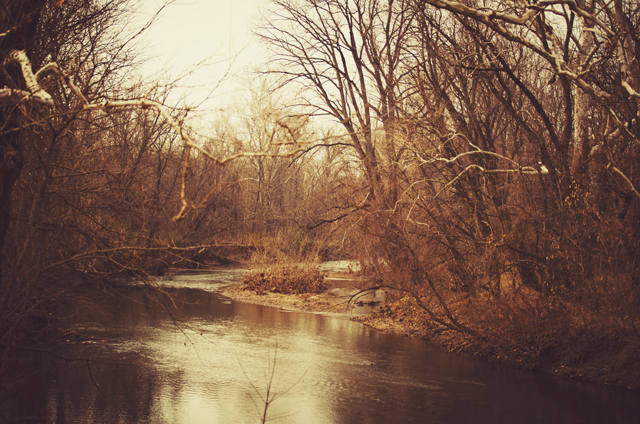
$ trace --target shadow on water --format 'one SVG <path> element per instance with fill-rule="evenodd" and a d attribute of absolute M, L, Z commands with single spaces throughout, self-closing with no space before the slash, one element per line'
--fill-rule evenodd
<path fill-rule="evenodd" d="M 47 347 L 53 354 L 25 350 L 15 367 L 16 374 L 28 375 L 2 396 L 1 422 L 93 423 L 260 423 L 260 401 L 257 391 L 264 395 L 267 371 L 277 342 L 278 348 L 273 389 L 277 394 L 293 386 L 269 407 L 269 417 L 280 417 L 272 422 L 295 423 L 640 423 L 640 394 L 557 379 L 549 375 L 503 369 L 463 355 L 451 355 L 423 341 L 375 332 L 345 317 L 288 312 L 274 308 L 233 302 L 210 289 L 221 281 L 201 276 L 163 278 L 159 285 L 172 297 L 133 286 L 122 290 L 123 296 L 112 298 L 104 312 L 81 308 L 67 324 L 70 334 L 81 335 L 72 341 Z M 90 358 L 86 361 L 68 361 L 60 358 Z M 177 310 L 163 307 L 175 303 Z"/>

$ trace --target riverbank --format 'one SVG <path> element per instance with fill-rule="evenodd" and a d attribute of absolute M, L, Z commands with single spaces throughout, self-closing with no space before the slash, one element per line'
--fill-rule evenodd
<path fill-rule="evenodd" d="M 389 296 L 389 301 L 378 314 L 351 318 L 376 330 L 393 332 L 423 339 L 439 344 L 451 352 L 470 354 L 501 365 L 521 369 L 540 371 L 553 374 L 559 377 L 604 385 L 617 386 L 632 390 L 640 390 L 640 369 L 639 352 L 635 343 L 621 340 L 597 329 L 580 328 L 570 333 L 561 325 L 556 328 L 548 328 L 544 331 L 548 340 L 544 340 L 534 331 L 522 326 L 519 339 L 514 338 L 509 328 L 512 322 L 500 327 L 498 321 L 491 327 L 481 325 L 473 326 L 477 333 L 473 336 L 444 328 L 434 323 L 427 314 L 406 298 Z M 539 327 L 544 327 L 548 324 L 541 319 Z M 560 339 L 559 333 L 565 334 L 564 339 Z M 521 341 L 529 339 L 528 345 Z M 516 321 L 520 317 L 511 317 Z"/>
<path fill-rule="evenodd" d="M 442 346 L 451 352 L 471 354 L 502 365 L 522 369 L 542 371 L 564 378 L 622 387 L 633 390 L 640 390 L 640 354 L 633 343 L 627 343 L 620 340 L 609 340 L 606 333 L 579 329 L 570 334 L 563 329 L 548 328 L 548 340 L 536 340 L 537 334 L 522 334 L 519 341 L 510 336 L 508 328 L 487 327 L 485 321 L 475 336 L 448 329 L 434 323 L 424 311 L 408 298 L 387 293 L 387 301 L 377 312 L 365 315 L 352 314 L 353 302 L 349 302 L 352 294 L 358 291 L 353 285 L 346 284 L 334 286 L 320 294 L 287 294 L 266 292 L 262 294 L 246 290 L 242 284 L 229 287 L 224 291 L 225 295 L 235 300 L 304 312 L 351 314 L 351 319 L 378 331 L 394 333 L 427 340 Z M 520 340 L 527 338 L 532 339 L 526 347 Z M 559 339 L 555 333 L 565 332 L 565 339 Z M 547 324 L 541 321 L 540 326 Z"/>
<path fill-rule="evenodd" d="M 226 287 L 222 293 L 233 300 L 274 307 L 295 311 L 317 313 L 348 313 L 351 308 L 348 303 L 348 299 L 331 292 L 316 294 L 307 293 L 303 294 L 287 294 L 267 292 L 261 294 L 245 289 L 243 284 Z"/>
<path fill-rule="evenodd" d="M 338 263 L 331 266 L 329 271 L 295 266 L 275 267 L 260 271 L 255 271 L 244 275 L 242 284 L 226 287 L 222 294 L 235 300 L 301 312 L 359 315 L 366 314 L 380 310 L 380 305 L 384 299 L 381 292 L 364 294 L 356 299 L 351 298 L 369 285 L 368 281 L 357 276 L 354 272 L 350 270 L 348 261 L 342 264 Z"/>

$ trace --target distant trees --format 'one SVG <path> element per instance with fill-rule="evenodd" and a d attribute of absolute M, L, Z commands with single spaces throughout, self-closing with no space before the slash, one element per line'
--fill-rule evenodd
<path fill-rule="evenodd" d="M 303 94 L 303 104 L 314 109 L 316 114 L 330 116 L 343 127 L 349 138 L 350 144 L 360 160 L 370 189 L 371 202 L 392 208 L 397 198 L 398 159 L 402 146 L 404 111 L 401 106 L 409 93 L 403 83 L 403 61 L 406 55 L 405 47 L 412 27 L 413 16 L 405 1 L 355 1 L 297 2 L 287 1 L 273 1 L 274 13 L 260 33 L 263 40 L 274 48 L 277 66 L 272 69 L 288 87 L 298 85 L 309 89 Z"/>

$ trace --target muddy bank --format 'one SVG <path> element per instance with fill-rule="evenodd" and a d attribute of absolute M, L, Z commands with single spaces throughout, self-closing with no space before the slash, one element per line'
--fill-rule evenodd
<path fill-rule="evenodd" d="M 545 372 L 564 378 L 572 379 L 604 385 L 616 386 L 634 390 L 640 390 L 640 351 L 633 341 L 612 340 L 608 335 L 598 332 L 577 331 L 579 337 L 569 333 L 563 341 L 554 340 L 543 346 L 525 346 L 509 338 L 507 333 L 495 323 L 494 327 L 473 326 L 478 333 L 474 336 L 444 328 L 434 323 L 423 310 L 398 297 L 391 295 L 380 312 L 365 316 L 353 317 L 352 319 L 377 330 L 391 332 L 424 339 L 438 344 L 452 352 L 469 354 L 480 357 L 491 362 L 515 368 Z M 526 334 L 523 328 L 523 340 L 534 334 Z"/>
<path fill-rule="evenodd" d="M 605 347 L 600 351 L 584 357 L 575 354 L 575 349 L 568 348 L 563 352 L 558 351 L 551 354 L 534 354 L 529 350 L 519 348 L 504 340 L 497 340 L 488 333 L 482 333 L 475 337 L 447 329 L 433 323 L 424 312 L 418 308 L 409 306 L 400 299 L 392 295 L 387 295 L 387 302 L 371 314 L 354 313 L 355 303 L 351 296 L 361 289 L 352 284 L 343 282 L 333 286 L 325 292 L 318 294 L 292 294 L 270 293 L 259 294 L 244 289 L 244 284 L 228 287 L 223 294 L 235 300 L 299 311 L 317 313 L 335 313 L 351 315 L 351 319 L 379 331 L 388 332 L 424 339 L 440 345 L 452 352 L 472 354 L 492 362 L 516 368 L 541 371 L 553 374 L 560 377 L 592 382 L 599 384 L 618 386 L 634 390 L 640 390 L 640 364 L 634 359 L 639 352 L 623 352 Z"/>
<path fill-rule="evenodd" d="M 347 313 L 351 311 L 352 307 L 348 302 L 350 298 L 338 294 L 334 291 L 318 294 L 287 294 L 266 292 L 261 294 L 248 290 L 242 284 L 228 287 L 223 292 L 224 295 L 234 300 L 275 307 L 296 311 L 323 313 Z"/>
<path fill-rule="evenodd" d="M 368 285 L 367 281 L 350 272 L 324 272 L 313 268 L 309 269 L 300 267 L 275 267 L 267 270 L 257 271 L 245 275 L 241 284 L 227 287 L 222 293 L 234 300 L 298 311 L 317 313 L 331 313 L 355 315 L 369 314 L 380 310 L 384 299 L 383 291 L 353 297 Z"/>

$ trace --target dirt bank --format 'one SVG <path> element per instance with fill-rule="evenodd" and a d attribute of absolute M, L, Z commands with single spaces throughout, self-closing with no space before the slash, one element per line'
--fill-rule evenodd
<path fill-rule="evenodd" d="M 289 267 L 276 267 L 271 269 L 253 272 L 245 275 L 242 284 L 227 287 L 222 294 L 235 300 L 282 308 L 289 310 L 316 313 L 333 313 L 355 315 L 360 315 L 378 311 L 384 298 L 382 292 L 368 294 L 352 298 L 358 293 L 369 283 L 351 272 L 321 272 L 313 268 Z"/>
<path fill-rule="evenodd" d="M 611 339 L 602 331 L 587 332 L 579 331 L 580 337 L 568 333 L 564 340 L 551 339 L 547 341 L 541 339 L 529 346 L 525 346 L 510 337 L 508 332 L 499 326 L 497 321 L 493 327 L 473 326 L 478 333 L 473 337 L 458 331 L 443 328 L 430 320 L 426 313 L 403 299 L 388 295 L 388 303 L 382 307 L 380 312 L 370 315 L 353 317 L 352 319 L 377 330 L 391 332 L 424 339 L 440 345 L 452 352 L 472 354 L 492 362 L 514 368 L 539 371 L 553 374 L 559 377 L 606 385 L 617 386 L 633 390 L 640 390 L 640 353 L 636 342 Z M 535 335 L 523 328 L 522 339 Z"/>
<path fill-rule="evenodd" d="M 240 301 L 297 311 L 323 313 L 349 313 L 352 307 L 348 303 L 349 298 L 340 295 L 333 291 L 319 294 L 287 294 L 267 292 L 263 294 L 259 294 L 253 291 L 245 290 L 243 285 L 237 285 L 226 288 L 223 292 L 223 294 L 237 301 Z"/>
<path fill-rule="evenodd" d="M 488 327 L 474 337 L 434 324 L 422 309 L 397 296 L 388 295 L 386 304 L 365 310 L 356 304 L 367 303 L 371 298 L 355 299 L 351 297 L 365 286 L 363 282 L 356 283 L 352 280 L 333 279 L 327 290 L 318 294 L 287 294 L 268 292 L 259 293 L 247 289 L 245 284 L 228 287 L 223 293 L 234 300 L 282 308 L 289 310 L 317 313 L 348 314 L 354 320 L 379 331 L 394 333 L 428 340 L 441 345 L 452 352 L 463 352 L 481 357 L 491 362 L 517 368 L 548 372 L 561 377 L 593 382 L 605 385 L 614 385 L 636 390 L 640 389 L 640 368 L 637 349 L 629 352 L 630 345 L 624 349 L 606 344 L 594 351 L 594 346 L 600 346 L 595 342 L 590 342 L 588 349 L 568 340 L 563 347 L 554 342 L 542 350 L 539 346 L 522 348 L 507 337 L 503 337 L 500 329 Z M 590 354 L 581 355 L 580 350 Z"/>

